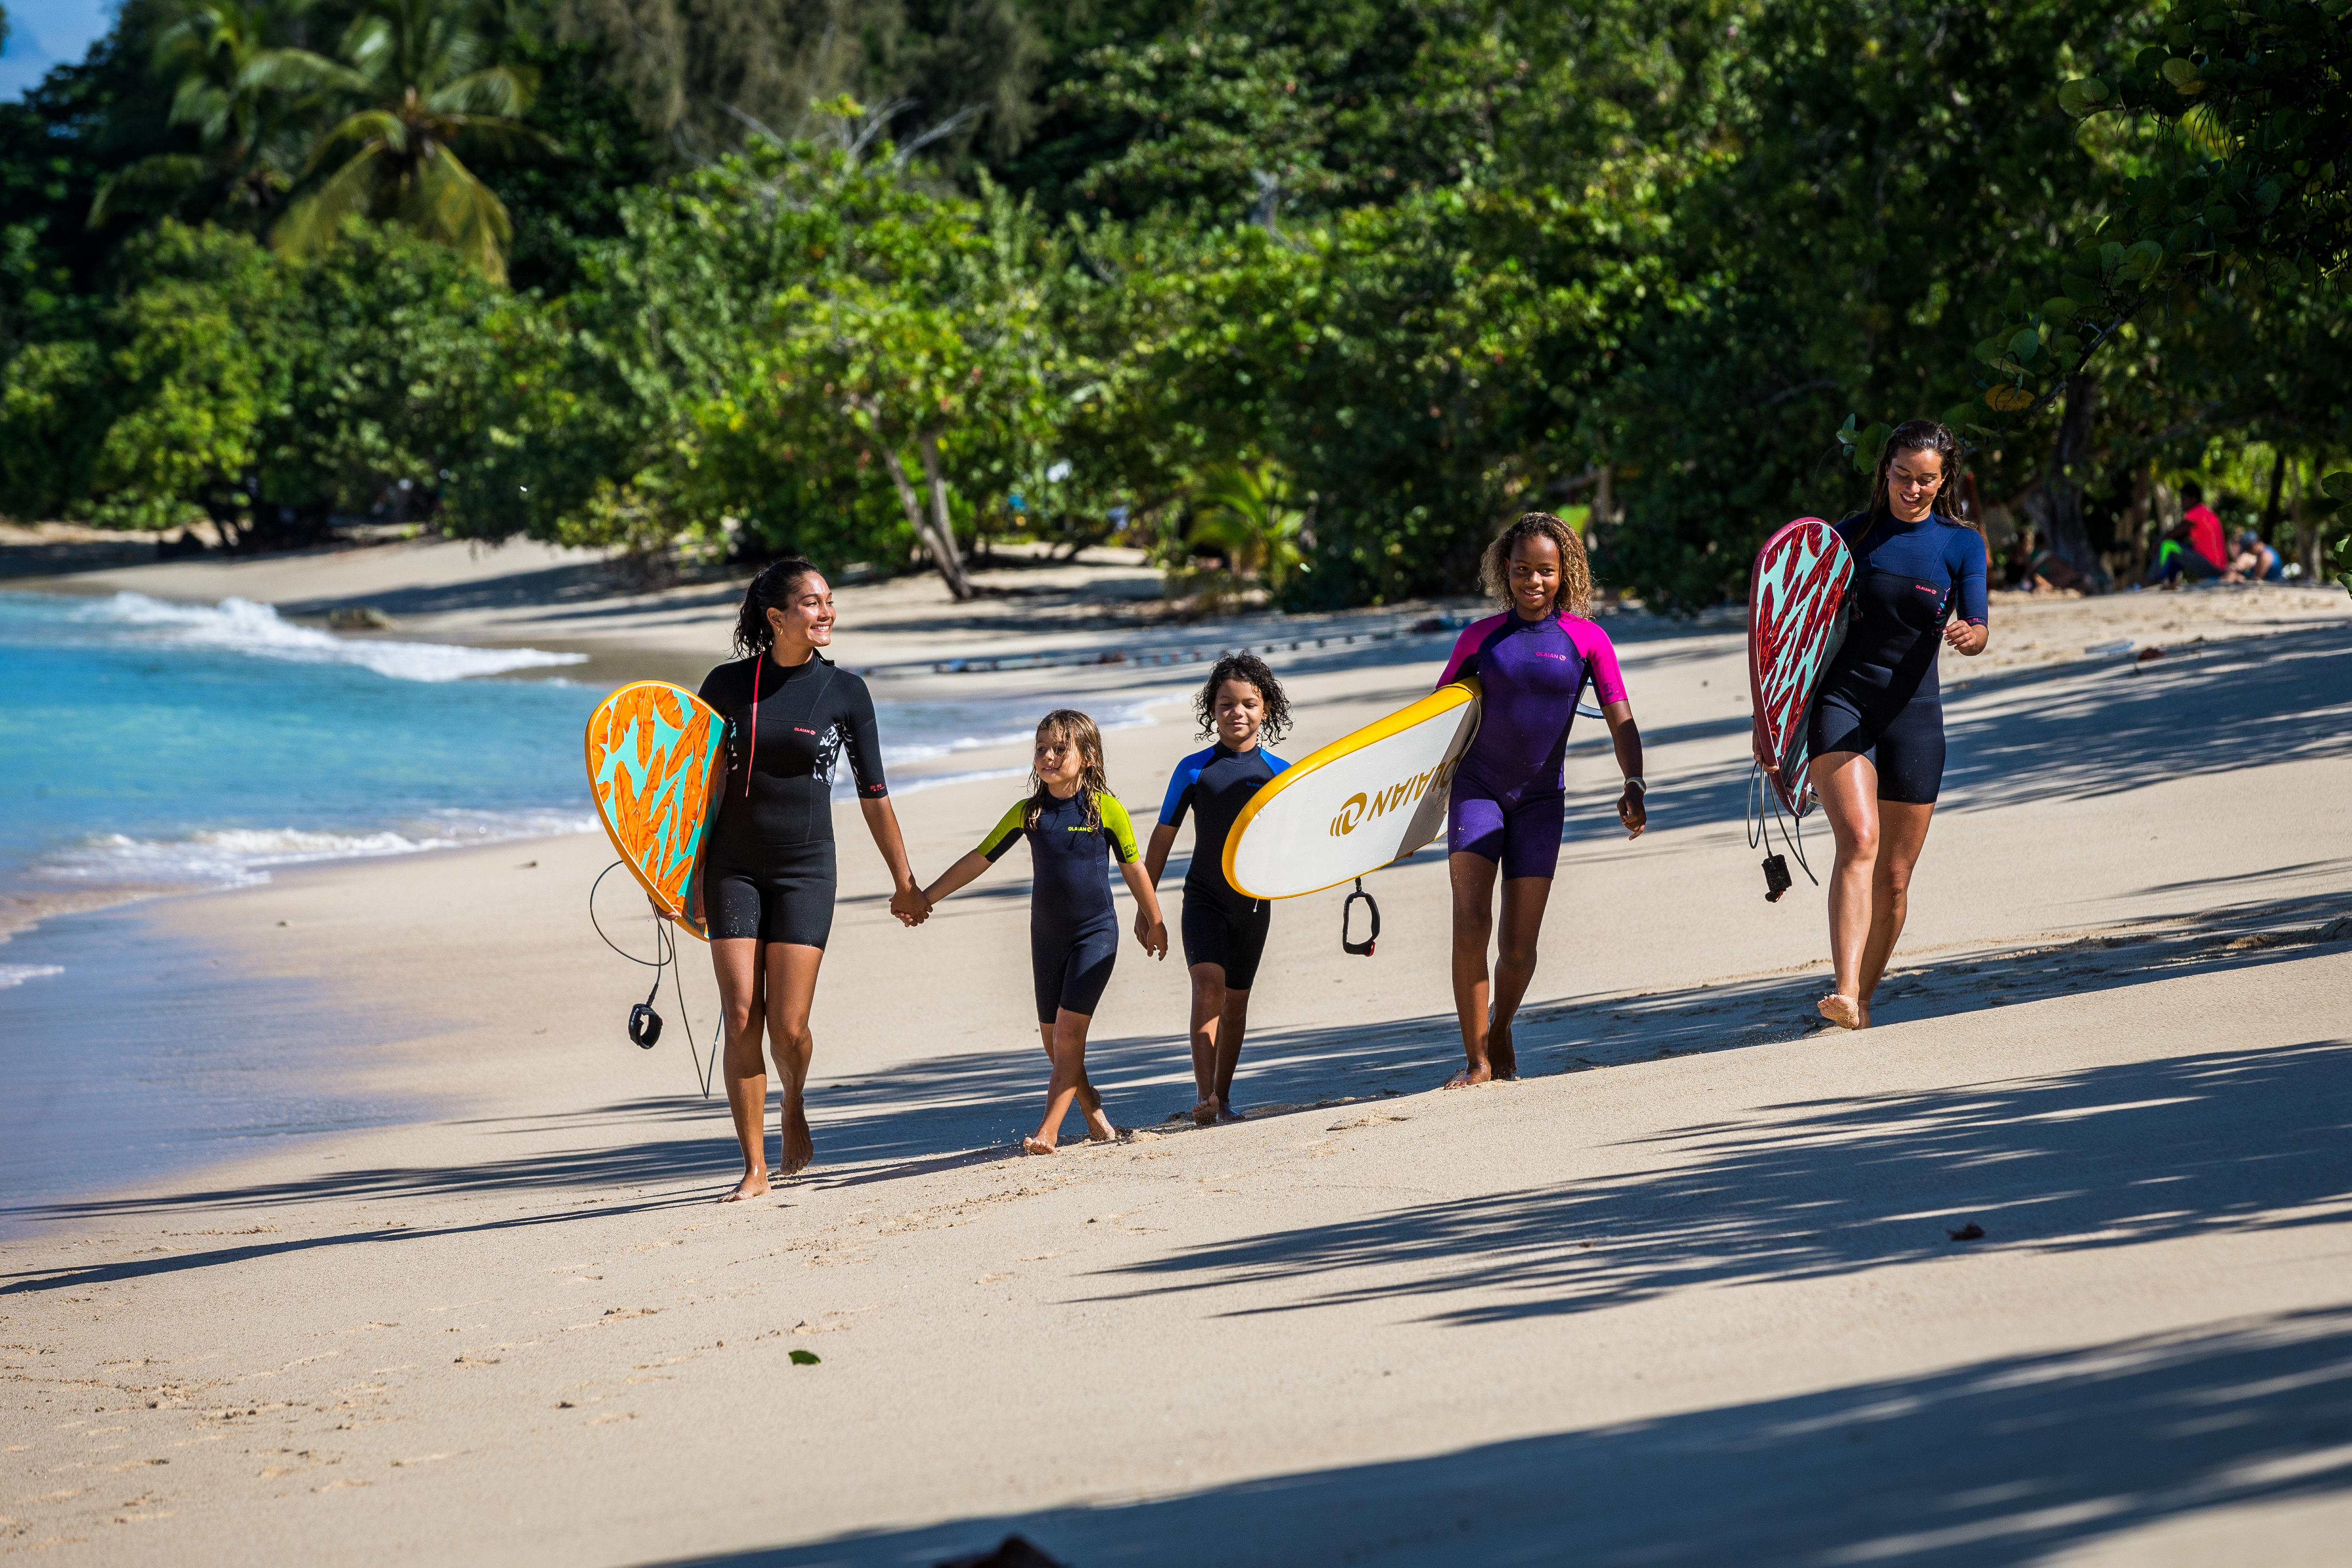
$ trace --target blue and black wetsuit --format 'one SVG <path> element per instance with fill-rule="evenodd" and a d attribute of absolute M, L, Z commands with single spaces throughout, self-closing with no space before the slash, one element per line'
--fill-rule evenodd
<path fill-rule="evenodd" d="M 1231 886 L 1223 870 L 1223 851 L 1234 824 L 1250 799 L 1288 763 L 1261 746 L 1238 753 L 1220 743 L 1183 758 L 1172 774 L 1159 819 L 1160 826 L 1179 826 L 1189 810 L 1196 816 L 1194 847 L 1185 878 L 1181 930 L 1186 965 L 1214 964 L 1222 967 L 1228 990 L 1249 991 L 1261 962 L 1271 922 L 1268 900 L 1250 899 Z"/>
<path fill-rule="evenodd" d="M 1954 613 L 1969 624 L 1987 625 L 1987 551 L 1983 536 L 1967 525 L 1933 514 L 1915 524 L 1859 512 L 1835 525 L 1856 562 L 1853 610 L 1844 642 L 1823 678 L 1810 720 L 1809 750 L 1815 759 L 1838 752 L 1874 752 L 1880 801 L 1930 805 L 1937 798 L 1946 756 L 1938 672 L 1943 626 Z"/>
<path fill-rule="evenodd" d="M 765 655 L 720 665 L 709 673 L 698 695 L 728 720 L 728 767 L 700 875 L 709 932 L 713 939 L 751 939 L 824 948 L 833 921 L 836 878 L 831 791 L 836 762 L 846 752 L 862 799 L 887 795 L 873 701 L 863 680 L 814 653 L 799 666 L 780 666 Z"/>
<path fill-rule="evenodd" d="M 1090 1016 L 1099 1003 L 1115 964 L 1118 933 L 1109 887 L 1109 860 L 1131 864 L 1140 858 L 1129 816 L 1115 795 L 1096 793 L 1091 821 L 1083 789 L 1066 800 L 1045 795 L 1020 798 L 980 843 L 978 851 L 993 863 L 1024 837 L 1033 847 L 1033 878 L 1031 936 L 1034 995 L 1040 1024 L 1053 1025 L 1060 1009 Z"/>

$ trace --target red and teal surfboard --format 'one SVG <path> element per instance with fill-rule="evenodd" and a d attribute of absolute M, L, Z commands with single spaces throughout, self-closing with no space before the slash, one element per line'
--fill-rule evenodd
<path fill-rule="evenodd" d="M 1801 518 L 1776 531 L 1759 552 L 1752 574 L 1748 637 L 1754 732 L 1758 752 L 1779 760 L 1774 787 L 1784 807 L 1801 816 L 1811 801 L 1805 779 L 1808 722 L 1813 697 L 1844 635 L 1854 569 L 1851 554 L 1830 523 L 1817 518 Z"/>

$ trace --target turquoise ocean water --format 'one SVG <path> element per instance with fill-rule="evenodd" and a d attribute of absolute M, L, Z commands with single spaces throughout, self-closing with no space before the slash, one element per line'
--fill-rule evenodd
<path fill-rule="evenodd" d="M 30 913 L 66 899 L 115 900 L 255 884 L 285 866 L 596 829 L 583 774 L 580 734 L 607 687 L 567 679 L 581 654 L 334 636 L 247 601 L 178 605 L 128 593 L 100 598 L 0 592 L 0 894 Z M 0 1224 L 63 1197 L 237 1152 L 255 1142 L 386 1121 L 413 1111 L 317 1089 L 328 1056 L 396 1037 L 395 1020 L 339 1021 L 323 989 L 279 981 L 259 988 L 236 980 L 234 960 L 173 943 L 133 907 L 53 919 L 0 946 Z M 877 706 L 895 790 L 975 774 L 953 771 L 955 752 L 1024 739 L 1051 702 L 1036 698 L 893 701 L 879 682 Z M 1107 729 L 1150 721 L 1137 704 L 1097 710 Z"/>

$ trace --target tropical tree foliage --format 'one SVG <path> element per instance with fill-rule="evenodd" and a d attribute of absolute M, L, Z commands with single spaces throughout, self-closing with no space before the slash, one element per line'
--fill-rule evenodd
<path fill-rule="evenodd" d="M 1290 605 L 1358 604 L 1464 586 L 1496 526 L 1531 506 L 1582 518 L 1602 583 L 1683 609 L 1738 596 L 1755 542 L 1787 516 L 1851 506 L 1890 426 L 1939 410 L 1971 439 L 1969 494 L 2098 581 L 2136 572 L 2171 482 L 2192 473 L 2319 574 L 2352 440 L 2345 384 L 2347 0 L 1730 0 L 1544 6 L 1516 0 L 877 0 L 848 27 L 833 0 L 126 0 L 110 40 L 0 117 L 0 507 L 156 526 L 204 514 L 237 531 L 369 507 L 405 480 L 442 528 L 665 551 L 804 551 L 830 563 L 934 569 L 959 596 L 975 541 L 1129 539 L 1173 563 L 1210 544 Z"/>

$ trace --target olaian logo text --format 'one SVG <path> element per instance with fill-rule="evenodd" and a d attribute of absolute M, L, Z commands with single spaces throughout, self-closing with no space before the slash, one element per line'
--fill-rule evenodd
<path fill-rule="evenodd" d="M 1445 788 L 1458 765 L 1459 758 L 1450 759 L 1437 767 L 1405 779 L 1375 793 L 1358 793 L 1350 797 L 1331 822 L 1329 832 L 1332 837 L 1345 837 L 1367 822 L 1415 803 L 1433 786 Z"/>

